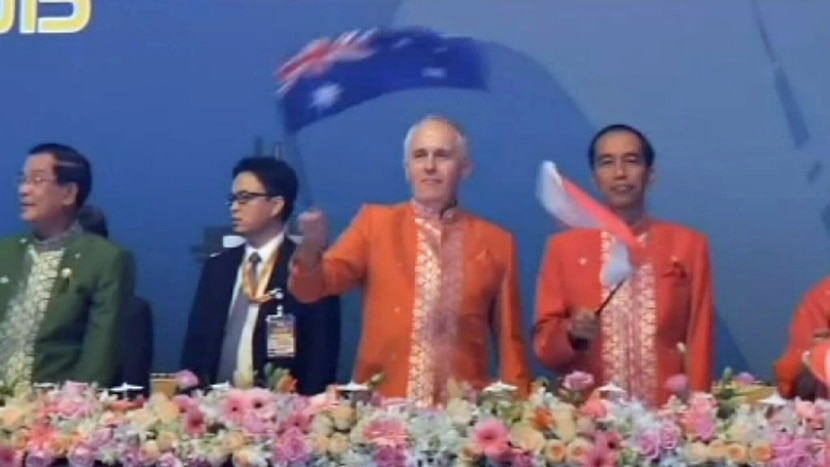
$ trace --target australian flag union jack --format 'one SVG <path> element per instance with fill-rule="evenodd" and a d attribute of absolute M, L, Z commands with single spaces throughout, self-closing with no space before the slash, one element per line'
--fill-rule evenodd
<path fill-rule="evenodd" d="M 297 54 L 282 65 L 275 74 L 280 102 L 283 112 L 283 123 L 289 132 L 294 132 L 312 123 L 384 94 L 396 91 L 425 87 L 445 87 L 484 90 L 487 86 L 485 65 L 480 45 L 474 39 L 442 35 L 426 29 L 411 28 L 392 30 L 377 29 L 347 32 L 334 39 L 324 38 L 312 41 Z"/>

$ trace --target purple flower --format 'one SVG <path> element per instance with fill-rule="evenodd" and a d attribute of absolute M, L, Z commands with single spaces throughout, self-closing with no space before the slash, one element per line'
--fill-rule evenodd
<path fill-rule="evenodd" d="M 646 459 L 651 460 L 658 460 L 660 453 L 660 438 L 659 434 L 653 431 L 648 431 L 639 434 L 636 438 L 635 444 L 640 455 Z"/>
<path fill-rule="evenodd" d="M 564 378 L 563 387 L 568 390 L 578 392 L 584 391 L 590 388 L 594 383 L 594 378 L 591 374 L 579 371 L 576 371 L 569 374 Z"/>
<path fill-rule="evenodd" d="M 308 458 L 310 453 L 305 436 L 299 428 L 291 427 L 281 436 L 282 454 L 285 461 L 289 463 L 304 463 Z"/>
<path fill-rule="evenodd" d="M 666 422 L 661 425 L 659 433 L 661 448 L 665 451 L 671 451 L 676 449 L 679 445 L 682 433 L 680 427 L 673 423 L 669 422 Z"/>
<path fill-rule="evenodd" d="M 734 377 L 734 382 L 740 386 L 747 386 L 755 384 L 757 380 L 753 375 L 747 372 L 742 372 Z"/>
<path fill-rule="evenodd" d="M 158 467 L 176 467 L 179 465 L 179 461 L 176 456 L 169 452 L 165 453 L 158 459 L 157 464 Z"/>
<path fill-rule="evenodd" d="M 84 444 L 82 444 L 77 447 L 69 454 L 68 459 L 70 466 L 75 467 L 90 467 L 96 462 L 96 455 L 94 451 Z"/>
<path fill-rule="evenodd" d="M 38 450 L 30 451 L 26 457 L 25 462 L 25 467 L 48 467 L 54 463 L 54 458 L 45 452 Z"/>
<path fill-rule="evenodd" d="M 676 374 L 672 376 L 667 380 L 665 385 L 666 389 L 670 391 L 674 395 L 680 396 L 686 393 L 689 387 L 689 380 L 686 375 L 681 373 L 682 374 Z"/>

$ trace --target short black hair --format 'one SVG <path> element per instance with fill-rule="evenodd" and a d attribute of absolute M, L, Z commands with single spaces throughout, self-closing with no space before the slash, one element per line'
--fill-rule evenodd
<path fill-rule="evenodd" d="M 284 207 L 280 214 L 282 221 L 288 220 L 293 212 L 298 190 L 298 180 L 295 170 L 283 160 L 261 157 L 251 157 L 240 160 L 233 169 L 233 178 L 237 177 L 241 173 L 247 172 L 254 175 L 263 186 L 269 196 L 284 198 Z"/>
<path fill-rule="evenodd" d="M 49 154 L 55 159 L 54 171 L 57 182 L 61 184 L 76 184 L 78 192 L 76 199 L 76 208 L 79 209 L 84 205 L 92 189 L 92 176 L 91 165 L 87 158 L 76 149 L 68 145 L 57 143 L 43 143 L 35 146 L 29 150 L 29 155 L 33 155 L 43 153 Z"/>
<path fill-rule="evenodd" d="M 84 230 L 90 233 L 98 235 L 105 238 L 109 238 L 109 231 L 106 217 L 103 210 L 94 206 L 86 205 L 80 209 L 77 215 L 77 221 Z"/>
<path fill-rule="evenodd" d="M 648 138 L 642 132 L 631 126 L 626 124 L 613 124 L 605 127 L 595 134 L 590 143 L 588 150 L 588 154 L 589 164 L 592 169 L 595 167 L 596 157 L 596 145 L 601 138 L 610 133 L 619 132 L 626 132 L 632 134 L 638 138 L 646 165 L 649 168 L 653 166 L 656 155 L 652 145 Z"/>

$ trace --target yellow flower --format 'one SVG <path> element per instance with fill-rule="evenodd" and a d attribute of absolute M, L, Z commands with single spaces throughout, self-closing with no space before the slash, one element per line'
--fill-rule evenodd
<path fill-rule="evenodd" d="M 726 458 L 727 454 L 726 444 L 721 440 L 717 439 L 712 441 L 709 445 L 709 459 L 717 461 L 722 460 Z"/>
<path fill-rule="evenodd" d="M 752 462 L 759 464 L 766 464 L 772 461 L 772 449 L 769 443 L 762 442 L 764 443 L 753 443 L 750 448 L 749 452 L 749 456 Z"/>
<path fill-rule="evenodd" d="M 560 464 L 564 462 L 567 456 L 567 446 L 561 440 L 555 439 L 547 442 L 544 447 L 544 452 L 543 452 L 545 460 L 550 464 Z"/>
<path fill-rule="evenodd" d="M 706 463 L 709 458 L 709 450 L 707 446 L 700 442 L 694 442 L 685 446 L 684 451 L 686 460 L 692 465 L 698 465 Z"/>
<path fill-rule="evenodd" d="M 158 434 L 157 441 L 160 450 L 165 451 L 172 451 L 177 441 L 177 438 L 175 434 L 169 431 L 163 431 Z"/>
<path fill-rule="evenodd" d="M 329 438 L 328 443 L 328 452 L 336 456 L 340 455 L 347 451 L 351 447 L 348 438 L 344 435 L 340 433 L 335 433 Z"/>
<path fill-rule="evenodd" d="M 567 443 L 571 442 L 576 436 L 578 431 L 575 418 L 575 409 L 569 405 L 557 407 L 552 410 L 551 414 L 553 418 L 553 431 L 556 437 Z"/>
<path fill-rule="evenodd" d="M 310 443 L 311 449 L 316 455 L 320 456 L 324 456 L 328 450 L 329 438 L 324 434 L 312 432 L 309 439 Z"/>
<path fill-rule="evenodd" d="M 568 463 L 575 464 L 573 463 L 583 464 L 588 454 L 593 448 L 593 444 L 583 438 L 576 438 L 567 445 L 567 451 L 566 458 Z"/>
<path fill-rule="evenodd" d="M 226 452 L 232 453 L 244 446 L 246 442 L 245 436 L 241 433 L 237 432 L 232 432 L 225 437 L 224 441 L 223 446 Z"/>
<path fill-rule="evenodd" d="M 446 407 L 446 412 L 453 424 L 460 426 L 467 426 L 471 422 L 473 415 L 473 406 L 467 401 L 460 399 L 454 399 L 449 401 Z"/>
<path fill-rule="evenodd" d="M 161 452 L 155 440 L 147 440 L 142 447 L 142 453 L 144 458 L 148 464 L 154 464 L 158 460 L 161 455 Z"/>
<path fill-rule="evenodd" d="M 351 407 L 343 405 L 338 405 L 331 410 L 331 416 L 336 429 L 340 431 L 345 431 L 352 427 L 355 421 L 355 412 Z"/>
<path fill-rule="evenodd" d="M 543 434 L 529 425 L 524 423 L 520 423 L 513 426 L 511 430 L 511 438 L 514 444 L 521 450 L 535 454 L 540 454 L 545 446 L 545 439 Z"/>
<path fill-rule="evenodd" d="M 726 446 L 726 459 L 730 462 L 735 465 L 743 465 L 747 463 L 748 458 L 748 454 L 746 446 L 742 444 L 732 443 Z"/>

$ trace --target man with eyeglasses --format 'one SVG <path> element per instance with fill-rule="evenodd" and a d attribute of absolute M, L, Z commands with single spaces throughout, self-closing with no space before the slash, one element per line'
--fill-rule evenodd
<path fill-rule="evenodd" d="M 203 383 L 265 384 L 267 376 L 265 370 L 268 364 L 275 368 L 287 369 L 297 381 L 297 392 L 308 395 L 320 393 L 336 380 L 340 340 L 340 306 L 338 296 L 326 296 L 307 304 L 300 303 L 287 291 L 288 263 L 297 246 L 286 234 L 286 226 L 293 210 L 298 188 L 297 176 L 292 168 L 283 161 L 269 158 L 245 158 L 233 170 L 232 192 L 228 200 L 235 233 L 246 240 L 245 244 L 210 257 L 204 265 L 190 316 L 182 358 L 182 367 L 193 371 Z"/>
<path fill-rule="evenodd" d="M 327 294 L 341 294 L 362 285 L 364 299 L 362 340 L 353 379 L 364 384 L 380 373 L 384 377 L 378 391 L 386 397 L 404 397 L 423 407 L 446 401 L 451 383 L 464 383 L 481 390 L 491 383 L 489 353 L 494 346 L 499 359 L 499 378 L 523 395 L 529 389 L 529 374 L 518 278 L 517 246 L 511 233 L 458 207 L 458 189 L 473 167 L 461 127 L 442 116 L 428 116 L 411 127 L 404 141 L 403 165 L 414 196 L 411 201 L 392 206 L 366 205 L 336 243 L 326 250 L 327 226 L 319 209 L 302 214 L 299 222 L 303 240 L 293 262 L 289 286 L 300 300 L 311 301 Z"/>
<path fill-rule="evenodd" d="M 83 232 L 77 221 L 77 214 L 88 198 L 92 187 L 91 167 L 87 159 L 74 148 L 63 144 L 49 143 L 36 146 L 30 152 L 18 184 L 21 218 L 31 229 L 31 233 L 0 240 L 0 378 L 6 386 L 40 383 L 60 383 L 68 380 L 93 383 L 106 387 L 111 386 L 119 363 L 118 332 L 124 307 L 133 293 L 133 269 L 130 254 L 103 238 Z"/>

